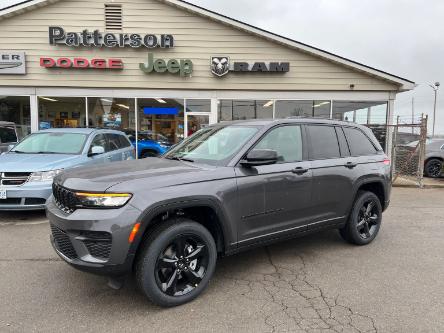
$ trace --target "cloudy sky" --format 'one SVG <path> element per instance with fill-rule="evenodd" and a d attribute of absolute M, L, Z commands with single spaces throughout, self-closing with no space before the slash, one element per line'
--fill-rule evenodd
<path fill-rule="evenodd" d="M 430 114 L 430 124 L 432 119 L 434 93 L 429 85 L 437 81 L 444 83 L 444 0 L 363 0 L 228 0 L 188 0 L 193 3 L 302 42 L 414 81 L 419 85 L 415 91 L 398 95 L 396 106 L 396 113 L 406 118 L 411 114 L 412 97 L 414 97 L 416 114 L 426 113 Z M 436 133 L 444 134 L 444 85 L 438 97 Z M 20 0 L 0 0 L 0 8 Z"/>

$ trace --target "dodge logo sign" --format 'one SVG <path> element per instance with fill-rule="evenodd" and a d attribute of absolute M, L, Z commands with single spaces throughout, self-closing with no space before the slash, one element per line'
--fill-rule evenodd
<path fill-rule="evenodd" d="M 230 58 L 228 57 L 221 56 L 217 57 L 212 57 L 211 60 L 211 70 L 213 74 L 218 76 L 221 77 L 225 75 L 229 72 L 230 68 Z"/>
<path fill-rule="evenodd" d="M 0 51 L 0 74 L 26 74 L 25 57 L 25 52 L 5 51 Z"/>

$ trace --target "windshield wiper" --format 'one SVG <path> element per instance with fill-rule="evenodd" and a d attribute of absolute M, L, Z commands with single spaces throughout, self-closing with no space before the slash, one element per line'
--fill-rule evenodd
<path fill-rule="evenodd" d="M 165 157 L 165 158 L 170 160 L 185 161 L 189 162 L 194 163 L 194 160 L 187 158 L 175 156 L 173 157 Z"/>
<path fill-rule="evenodd" d="M 12 150 L 9 152 L 12 152 L 26 154 L 26 152 L 18 150 Z"/>
<path fill-rule="evenodd" d="M 60 153 L 54 152 L 43 151 L 39 151 L 37 152 L 32 152 L 32 154 L 58 154 Z"/>

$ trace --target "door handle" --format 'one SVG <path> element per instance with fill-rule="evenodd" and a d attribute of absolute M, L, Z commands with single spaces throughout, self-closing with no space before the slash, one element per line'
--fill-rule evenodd
<path fill-rule="evenodd" d="M 108 160 L 112 159 L 112 156 L 107 156 L 107 159 L 110 159 Z"/>
<path fill-rule="evenodd" d="M 302 175 L 308 172 L 310 170 L 307 168 L 298 167 L 294 169 L 293 168 L 292 173 L 299 175 Z"/>
<path fill-rule="evenodd" d="M 352 169 L 356 167 L 357 165 L 357 163 L 353 162 L 348 162 L 345 164 L 345 168 L 346 167 L 350 169 Z"/>

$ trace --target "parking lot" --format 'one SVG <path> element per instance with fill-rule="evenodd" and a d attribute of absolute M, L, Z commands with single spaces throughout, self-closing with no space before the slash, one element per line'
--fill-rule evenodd
<path fill-rule="evenodd" d="M 0 218 L 0 332 L 102 332 L 299 332 L 444 332 L 444 261 L 443 250 L 444 228 L 444 189 L 424 189 L 394 188 L 391 207 L 385 214 L 382 229 L 376 241 L 366 247 L 355 247 L 347 244 L 333 231 L 294 240 L 219 260 L 215 277 L 206 293 L 192 303 L 172 309 L 164 309 L 153 306 L 137 292 L 131 279 L 120 292 L 106 287 L 106 279 L 76 271 L 60 260 L 49 245 L 49 226 L 43 213 L 1 213 Z"/>

